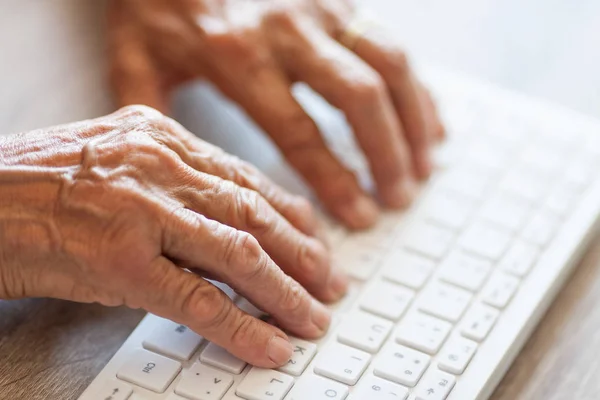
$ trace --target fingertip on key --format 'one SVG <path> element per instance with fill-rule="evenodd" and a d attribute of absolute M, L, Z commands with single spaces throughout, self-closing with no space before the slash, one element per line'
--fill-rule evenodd
<path fill-rule="evenodd" d="M 400 179 L 386 191 L 384 195 L 384 200 L 387 205 L 393 208 L 402 208 L 406 207 L 411 204 L 414 199 L 416 192 L 416 184 L 413 179 Z"/>
<path fill-rule="evenodd" d="M 345 224 L 352 229 L 365 229 L 375 224 L 378 220 L 380 211 L 378 206 L 373 199 L 366 196 L 358 196 L 352 201 L 339 207 L 336 211 Z"/>
<path fill-rule="evenodd" d="M 279 336 L 273 336 L 270 340 L 267 346 L 267 354 L 270 360 L 277 365 L 282 366 L 290 360 L 292 356 L 293 348 L 292 344 L 286 339 Z"/>

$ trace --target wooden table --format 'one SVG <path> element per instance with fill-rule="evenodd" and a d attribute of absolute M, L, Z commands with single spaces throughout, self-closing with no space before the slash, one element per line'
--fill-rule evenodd
<path fill-rule="evenodd" d="M 371 3 L 393 27 L 412 54 L 418 58 L 476 75 L 515 89 L 544 97 L 600 117 L 600 4 L 593 0 L 550 2 L 543 0 L 421 0 L 417 1 L 377 0 Z M 5 0 L 0 6 L 0 131 L 7 133 L 108 113 L 112 107 L 105 85 L 103 51 L 103 3 L 98 1 L 56 0 L 50 2 L 31 0 Z M 18 301 L 0 301 L 0 400 L 75 399 L 100 370 L 143 316 L 140 310 L 113 309 L 54 300 L 30 299 Z M 494 394 L 493 400 L 532 399 L 600 399 L 600 267 L 600 239 L 596 241 Z M 193 91 L 178 100 L 181 118 L 190 114 L 195 101 Z M 193 131 L 194 123 L 186 122 Z"/>

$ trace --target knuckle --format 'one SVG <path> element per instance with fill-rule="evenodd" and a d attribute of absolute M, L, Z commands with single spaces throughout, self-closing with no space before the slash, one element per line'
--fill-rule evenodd
<path fill-rule="evenodd" d="M 237 325 L 233 331 L 232 335 L 230 340 L 233 347 L 241 347 L 246 346 L 249 344 L 254 344 L 258 343 L 259 331 L 256 326 L 257 321 L 251 316 L 243 313 L 237 322 Z"/>
<path fill-rule="evenodd" d="M 244 188 L 238 188 L 236 192 L 235 201 L 235 208 L 237 211 L 237 218 L 243 226 L 247 227 L 251 231 L 257 234 L 266 234 L 274 229 L 276 223 L 271 216 L 271 210 L 267 201 L 256 191 Z"/>
<path fill-rule="evenodd" d="M 396 75 L 401 77 L 405 77 L 410 71 L 410 63 L 408 57 L 404 51 L 398 48 L 396 48 L 389 51 L 387 55 L 388 63 L 392 70 L 392 76 Z"/>
<path fill-rule="evenodd" d="M 268 261 L 259 243 L 251 234 L 242 231 L 238 231 L 231 229 L 226 238 L 226 244 L 224 247 L 224 258 L 226 265 L 235 268 L 237 275 L 244 280 L 250 280 L 255 278 L 264 274 L 268 266 Z"/>
<path fill-rule="evenodd" d="M 283 279 L 282 285 L 284 289 L 283 297 L 281 300 L 279 308 L 285 314 L 291 314 L 297 317 L 301 316 L 303 314 L 308 314 L 309 308 L 309 302 L 308 297 L 301 285 L 288 276 L 286 275 Z"/>
<path fill-rule="evenodd" d="M 355 79 L 351 80 L 347 85 L 349 91 L 353 98 L 362 103 L 369 104 L 378 104 L 381 97 L 385 95 L 386 87 L 382 77 L 377 72 L 369 70 L 365 70 Z"/>
<path fill-rule="evenodd" d="M 122 107 L 119 111 L 120 114 L 126 118 L 130 119 L 148 121 L 158 121 L 163 119 L 164 115 L 159 111 L 151 107 L 144 105 L 127 105 L 129 106 Z"/>
<path fill-rule="evenodd" d="M 192 317 L 196 321 L 203 327 L 210 327 L 221 326 L 227 317 L 228 313 L 228 303 L 225 297 L 215 288 L 207 284 L 196 282 L 187 288 L 180 307 L 180 311 L 183 315 Z"/>
<path fill-rule="evenodd" d="M 268 24 L 269 27 L 274 27 L 282 29 L 289 31 L 294 31 L 298 30 L 298 15 L 292 10 L 285 4 L 274 5 L 265 17 L 264 19 L 264 23 Z"/>

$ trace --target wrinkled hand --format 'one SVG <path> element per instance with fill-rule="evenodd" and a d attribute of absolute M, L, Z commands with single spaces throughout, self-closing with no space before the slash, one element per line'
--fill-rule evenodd
<path fill-rule="evenodd" d="M 166 111 L 168 94 L 177 84 L 199 77 L 208 78 L 248 113 L 267 132 L 289 162 L 311 186 L 328 210 L 352 228 L 364 228 L 377 219 L 378 207 L 371 197 L 361 189 L 355 176 L 338 161 L 327 148 L 316 125 L 291 95 L 290 86 L 297 81 L 305 82 L 345 113 L 366 156 L 381 199 L 386 206 L 401 207 L 410 202 L 416 181 L 427 177 L 431 171 L 430 148 L 444 134 L 430 96 L 413 74 L 402 51 L 394 41 L 375 28 L 368 31 L 351 51 L 340 44 L 339 40 L 355 13 L 350 0 L 277 0 L 267 1 L 245 0 L 112 0 L 109 9 L 109 31 L 112 60 L 112 78 L 120 104 L 144 103 Z"/>
<path fill-rule="evenodd" d="M 325 307 L 306 292 L 305 287 L 317 298 L 324 301 L 336 300 L 344 293 L 347 283 L 343 275 L 330 269 L 327 251 L 320 242 L 311 236 L 315 230 L 315 220 L 309 203 L 280 189 L 251 166 L 196 138 L 174 121 L 147 107 L 127 107 L 106 117 L 8 137 L 0 139 L 0 298 L 51 297 L 141 308 L 186 325 L 246 361 L 267 368 L 286 363 L 292 352 L 285 334 L 277 328 L 245 314 L 221 291 L 200 276 L 215 279 L 228 284 L 258 307 L 271 314 L 280 326 L 298 335 L 313 338 L 323 335 L 331 319 Z"/>

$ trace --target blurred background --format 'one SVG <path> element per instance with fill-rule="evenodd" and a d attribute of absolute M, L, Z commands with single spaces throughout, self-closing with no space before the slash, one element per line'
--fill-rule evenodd
<path fill-rule="evenodd" d="M 542 97 L 600 118 L 600 2 L 593 0 L 372 0 L 365 1 L 394 32 L 407 49 L 412 59 L 472 75 L 511 89 Z M 113 110 L 105 85 L 105 66 L 103 56 L 103 1 L 61 0 L 0 0 L 0 133 L 6 133 L 99 115 Z"/>

